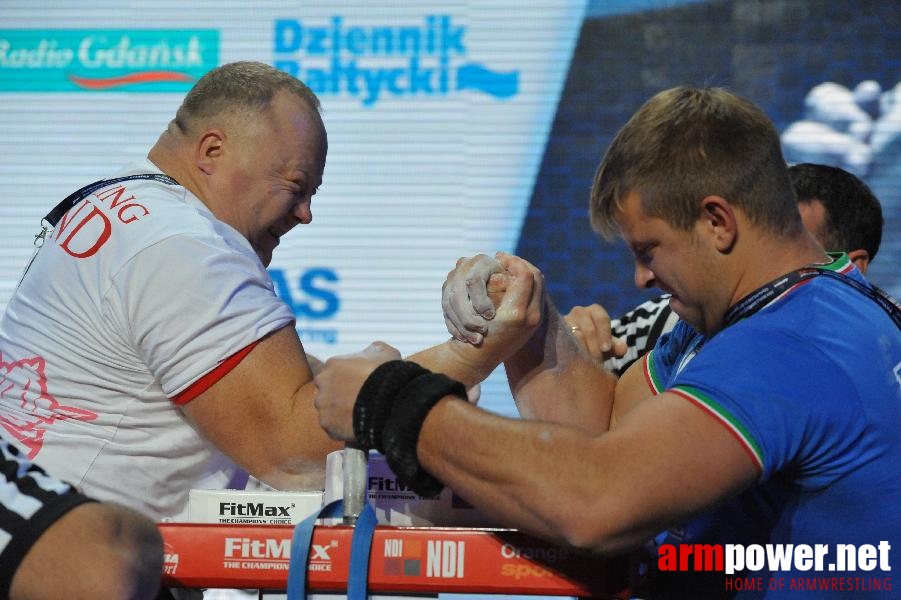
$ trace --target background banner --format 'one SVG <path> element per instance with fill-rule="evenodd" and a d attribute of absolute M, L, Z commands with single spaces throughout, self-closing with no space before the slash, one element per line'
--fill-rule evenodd
<path fill-rule="evenodd" d="M 788 161 L 818 161 L 847 168 L 867 180 L 882 201 L 887 222 L 882 249 L 871 269 L 872 281 L 901 296 L 901 185 L 901 103 L 898 71 L 901 10 L 896 2 L 795 0 L 633 1 L 489 0 L 474 2 L 408 0 L 328 2 L 164 0 L 143 4 L 102 0 L 61 3 L 42 0 L 5 0 L 0 6 L 0 307 L 6 304 L 31 253 L 42 215 L 70 192 L 146 155 L 194 81 L 219 63 L 258 59 L 303 78 L 321 97 L 330 146 L 323 184 L 313 203 L 314 222 L 284 238 L 269 269 L 279 293 L 294 310 L 304 347 L 318 357 L 356 351 L 378 338 L 409 353 L 447 338 L 440 307 L 441 284 L 458 257 L 500 250 L 519 253 L 545 270 L 553 298 L 561 310 L 601 300 L 615 316 L 652 294 L 633 288 L 631 256 L 621 243 L 606 243 L 589 229 L 586 204 L 594 170 L 613 135 L 642 102 L 661 89 L 683 83 L 724 85 L 764 107 L 781 132 Z M 482 406 L 506 414 L 516 414 L 501 371 L 484 384 Z"/>

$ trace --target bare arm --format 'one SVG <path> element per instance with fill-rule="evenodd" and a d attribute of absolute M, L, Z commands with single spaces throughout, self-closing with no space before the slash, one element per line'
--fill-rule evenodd
<path fill-rule="evenodd" d="M 297 334 L 292 326 L 287 326 L 262 339 L 238 365 L 210 388 L 185 406 L 183 411 L 205 437 L 252 475 L 271 486 L 281 489 L 323 489 L 326 454 L 344 446 L 329 438 L 319 426 L 313 400 L 315 389 L 312 372 Z"/>
<path fill-rule="evenodd" d="M 546 295 L 543 276 L 537 268 L 519 257 L 499 253 L 494 260 L 482 255 L 459 261 L 444 285 L 442 302 L 449 331 L 454 335 L 469 342 L 470 363 L 482 361 L 485 376 L 503 360 L 511 388 L 520 412 L 525 417 L 575 425 L 594 432 L 607 430 L 616 379 L 580 348 L 569 328 Z M 432 363 L 424 366 L 456 376 L 445 368 Z"/>
<path fill-rule="evenodd" d="M 629 367 L 617 381 L 615 392 L 615 399 L 611 419 L 611 428 L 616 426 L 619 421 L 628 413 L 641 403 L 651 401 L 655 398 L 653 390 L 645 376 L 645 359 L 644 357 Z"/>
<path fill-rule="evenodd" d="M 324 365 L 324 363 L 316 357 L 309 354 L 305 354 L 308 365 L 313 376 L 320 372 Z"/>
<path fill-rule="evenodd" d="M 756 468 L 741 446 L 722 425 L 695 406 L 674 395 L 665 394 L 639 406 L 613 431 L 596 437 L 574 428 L 546 423 L 507 419 L 483 412 L 463 402 L 446 398 L 429 413 L 419 438 L 418 455 L 425 468 L 481 510 L 505 523 L 549 540 L 599 552 L 619 552 L 636 546 L 665 528 L 678 523 L 751 485 L 757 476 Z"/>
<path fill-rule="evenodd" d="M 612 322 L 606 309 L 598 303 L 586 306 L 575 306 L 563 317 L 575 338 L 594 359 L 602 362 L 610 358 L 620 358 L 626 353 L 628 349 L 626 340 L 615 337 L 612 327 Z"/>
<path fill-rule="evenodd" d="M 616 377 L 587 355 L 572 335 L 568 326 L 551 302 L 547 300 L 543 326 L 526 345 L 505 362 L 506 374 L 520 414 L 526 418 L 572 425 L 593 433 L 605 432 L 609 427 L 616 383 Z"/>
<path fill-rule="evenodd" d="M 500 417 L 451 396 L 443 399 L 428 413 L 418 438 L 417 457 L 426 470 L 498 522 L 561 543 L 600 552 L 620 552 L 640 544 L 667 527 L 683 521 L 755 482 L 757 468 L 742 446 L 721 423 L 681 397 L 666 393 L 637 404 L 610 432 L 594 436 L 581 428 L 552 423 Z M 323 427 L 337 439 L 354 440 L 352 418 L 353 402 L 365 378 L 377 365 L 396 356 L 389 347 L 375 345 L 360 354 L 331 358 L 317 378 L 320 389 L 316 402 Z"/>
<path fill-rule="evenodd" d="M 163 561 L 163 543 L 159 532 L 151 520 L 130 509 L 110 503 L 91 502 L 79 505 L 63 515 L 45 530 L 26 554 L 13 575 L 8 598 L 13 600 L 43 598 L 127 598 L 135 600 L 156 598 L 159 587 Z"/>

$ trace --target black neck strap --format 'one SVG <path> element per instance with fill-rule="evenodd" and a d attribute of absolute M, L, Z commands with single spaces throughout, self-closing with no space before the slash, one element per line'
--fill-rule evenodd
<path fill-rule="evenodd" d="M 810 266 L 796 270 L 766 284 L 743 298 L 729 309 L 724 316 L 724 328 L 738 321 L 754 314 L 780 295 L 799 283 L 818 276 L 826 276 L 850 286 L 876 302 L 892 319 L 896 326 L 901 330 L 901 303 L 876 286 L 867 286 L 854 279 L 836 271 L 825 268 Z"/>
<path fill-rule="evenodd" d="M 730 307 L 724 315 L 724 327 L 728 327 L 738 321 L 753 315 L 777 297 L 795 285 L 805 280 L 819 275 L 819 269 L 813 268 L 802 268 L 782 276 L 762 286 L 749 294 Z"/>
<path fill-rule="evenodd" d="M 67 211 L 97 190 L 104 187 L 129 180 L 155 180 L 170 185 L 179 185 L 177 181 L 167 175 L 155 173 L 144 173 L 110 179 L 100 180 L 83 187 L 68 196 L 60 202 L 45 216 L 43 220 L 50 224 L 51 227 L 55 227 L 62 217 Z"/>

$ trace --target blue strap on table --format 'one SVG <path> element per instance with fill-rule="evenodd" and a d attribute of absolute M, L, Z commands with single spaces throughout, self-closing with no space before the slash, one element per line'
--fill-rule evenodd
<path fill-rule="evenodd" d="M 287 600 L 302 600 L 306 598 L 306 582 L 309 553 L 316 521 L 323 518 L 343 518 L 343 501 L 339 499 L 326 505 L 296 525 L 292 539 L 291 552 L 287 585 Z M 369 503 L 364 503 L 364 507 L 355 524 L 351 545 L 350 561 L 348 571 L 347 596 L 348 600 L 366 600 L 368 593 L 368 581 L 369 557 L 373 534 L 377 523 L 376 515 Z"/>

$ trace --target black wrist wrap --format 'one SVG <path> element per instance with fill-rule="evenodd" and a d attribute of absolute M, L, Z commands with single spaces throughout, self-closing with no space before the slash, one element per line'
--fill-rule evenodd
<path fill-rule="evenodd" d="M 417 442 L 428 412 L 445 396 L 454 395 L 465 400 L 467 396 L 465 385 L 442 374 L 430 372 L 419 376 L 406 385 L 395 400 L 382 432 L 383 452 L 390 468 L 401 482 L 421 496 L 426 497 L 438 496 L 444 485 L 421 467 L 417 454 Z"/>
<path fill-rule="evenodd" d="M 401 483 L 421 496 L 430 497 L 438 495 L 443 488 L 443 484 L 424 470 L 419 463 L 416 449 L 421 429 L 428 413 L 438 401 L 450 394 L 467 400 L 465 385 L 442 374 L 432 372 L 411 361 L 394 360 L 384 363 L 374 370 L 366 380 L 360 390 L 353 409 L 354 433 L 358 444 L 365 449 L 375 448 L 385 456 L 389 466 Z"/>
<path fill-rule="evenodd" d="M 353 415 L 354 434 L 359 445 L 366 450 L 374 448 L 382 451 L 381 433 L 395 397 L 413 379 L 430 371 L 412 361 L 394 360 L 382 364 L 371 373 L 361 388 L 354 406 Z"/>

